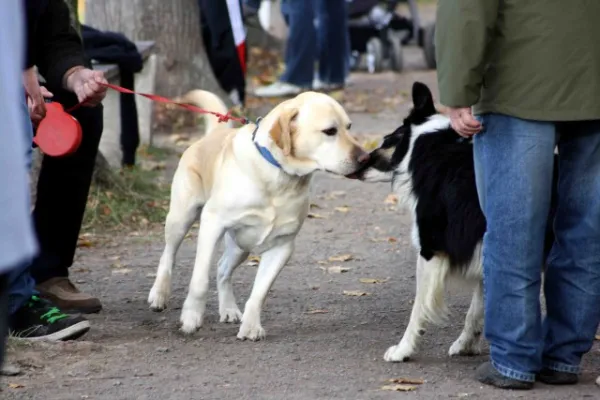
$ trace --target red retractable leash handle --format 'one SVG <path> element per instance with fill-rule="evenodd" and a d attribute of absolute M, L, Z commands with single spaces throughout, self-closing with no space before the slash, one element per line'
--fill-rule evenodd
<path fill-rule="evenodd" d="M 46 116 L 42 119 L 37 128 L 33 141 L 45 155 L 56 157 L 66 156 L 74 153 L 78 148 L 82 140 L 82 129 L 78 121 L 72 116 L 65 111 L 62 105 L 56 102 L 50 102 L 46 104 Z"/>
<path fill-rule="evenodd" d="M 82 140 L 82 130 L 78 121 L 72 116 L 68 114 L 86 104 L 82 102 L 66 110 L 65 111 L 62 105 L 56 102 L 48 102 L 46 105 L 46 115 L 38 126 L 33 142 L 38 146 L 44 154 L 54 157 L 60 157 L 72 154 L 77 150 Z M 194 112 L 202 114 L 210 114 L 218 117 L 218 122 L 225 122 L 232 120 L 246 125 L 250 120 L 242 117 L 235 117 L 229 112 L 225 114 L 203 109 L 199 107 L 189 104 L 176 102 L 167 98 L 158 95 L 136 92 L 116 85 L 105 83 L 99 83 L 103 86 L 121 93 L 139 95 L 154 101 L 176 105 Z"/>

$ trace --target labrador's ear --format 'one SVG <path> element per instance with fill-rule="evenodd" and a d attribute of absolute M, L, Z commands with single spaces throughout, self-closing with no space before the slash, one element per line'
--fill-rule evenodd
<path fill-rule="evenodd" d="M 289 156 L 292 152 L 293 148 L 292 143 L 292 133 L 295 128 L 294 123 L 298 112 L 298 108 L 284 108 L 281 112 L 277 121 L 273 125 L 270 131 L 271 138 L 276 144 L 276 145 L 282 149 L 284 155 Z"/>

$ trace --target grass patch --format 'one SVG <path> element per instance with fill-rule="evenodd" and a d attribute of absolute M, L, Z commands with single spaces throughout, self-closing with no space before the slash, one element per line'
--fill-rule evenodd
<path fill-rule="evenodd" d="M 97 165 L 97 169 L 103 169 L 110 177 L 101 179 L 94 179 L 90 189 L 82 230 L 88 232 L 92 231 L 137 230 L 147 229 L 153 224 L 164 222 L 168 209 L 170 186 L 164 175 L 165 160 L 176 155 L 174 151 L 166 148 L 148 147 L 141 147 L 138 152 L 139 165 L 134 168 L 117 171 L 107 171 L 108 166 Z"/>

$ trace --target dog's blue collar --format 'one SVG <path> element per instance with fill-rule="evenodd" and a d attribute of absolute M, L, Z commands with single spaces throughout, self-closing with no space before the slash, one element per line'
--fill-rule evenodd
<path fill-rule="evenodd" d="M 259 128 L 259 124 L 262 118 L 259 117 L 256 121 L 256 126 L 252 134 L 252 140 L 259 153 L 260 153 L 265 160 L 274 166 L 280 169 L 282 168 L 278 161 L 277 161 L 269 150 L 265 147 L 260 145 L 255 141 L 255 137 L 258 129 Z"/>

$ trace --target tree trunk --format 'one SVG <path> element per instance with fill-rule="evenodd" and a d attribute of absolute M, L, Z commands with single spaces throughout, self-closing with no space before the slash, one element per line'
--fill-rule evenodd
<path fill-rule="evenodd" d="M 158 67 L 156 85 L 156 92 L 164 96 L 171 97 L 180 95 L 190 90 L 201 88 L 214 92 L 226 101 L 230 100 L 220 88 L 212 71 L 205 52 L 201 34 L 199 6 L 197 0 L 86 0 L 85 23 L 97 29 L 120 32 L 133 41 L 149 40 L 157 42 L 155 50 L 158 57 Z"/>

